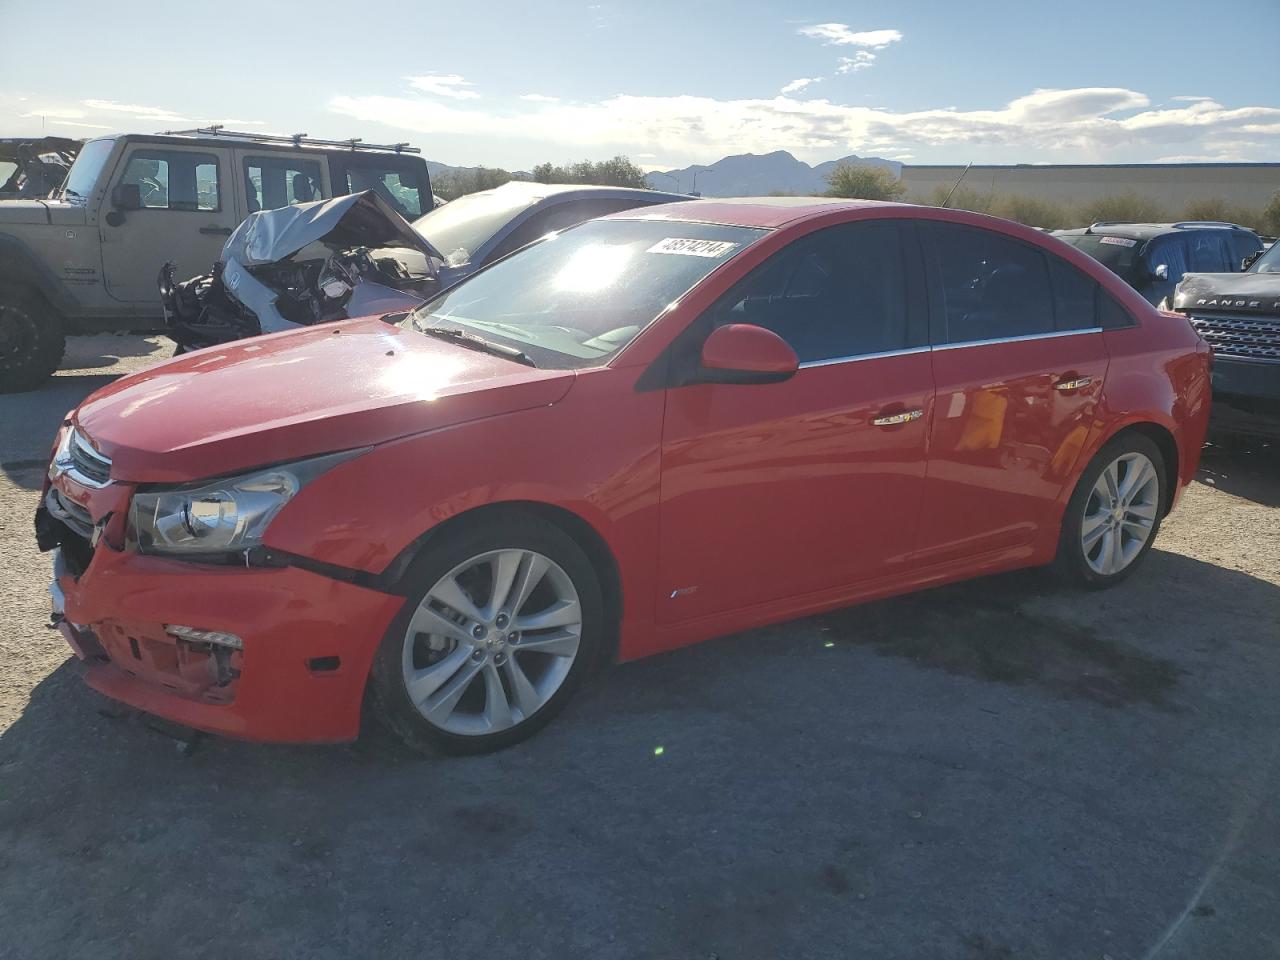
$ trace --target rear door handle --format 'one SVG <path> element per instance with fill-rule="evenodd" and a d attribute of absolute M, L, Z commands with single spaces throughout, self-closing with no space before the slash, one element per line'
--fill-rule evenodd
<path fill-rule="evenodd" d="M 199 227 L 199 233 L 207 235 L 214 235 L 229 236 L 232 232 L 232 228 L 228 227 L 210 226 Z"/>
<path fill-rule="evenodd" d="M 879 417 L 872 420 L 872 424 L 881 427 L 899 425 L 913 421 L 922 417 L 924 412 L 922 408 Z"/>
<path fill-rule="evenodd" d="M 1076 390 L 1092 385 L 1094 377 L 1089 376 L 1067 379 L 1063 379 L 1054 384 L 1054 389 L 1064 392 Z"/>

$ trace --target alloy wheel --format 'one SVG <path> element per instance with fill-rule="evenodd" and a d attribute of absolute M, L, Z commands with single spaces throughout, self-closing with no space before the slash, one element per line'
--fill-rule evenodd
<path fill-rule="evenodd" d="M 582 607 L 572 580 L 558 564 L 536 551 L 506 548 L 481 554 L 454 567 L 427 592 L 407 626 L 401 657 L 405 690 L 416 709 L 434 727 L 457 736 L 482 736 L 520 725 L 546 704 L 565 681 L 578 655 L 582 628 Z"/>
<path fill-rule="evenodd" d="M 1129 452 L 1118 457 L 1103 469 L 1090 493 L 1083 515 L 1080 538 L 1085 560 L 1094 572 L 1103 576 L 1112 576 L 1127 568 L 1141 552 L 1151 535 L 1159 515 L 1160 486 L 1158 473 L 1148 457 L 1140 452 Z"/>

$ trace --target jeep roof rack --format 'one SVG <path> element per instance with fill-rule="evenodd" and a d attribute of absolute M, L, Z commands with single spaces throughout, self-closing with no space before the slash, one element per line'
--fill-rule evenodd
<path fill-rule="evenodd" d="M 310 146 L 343 147 L 352 150 L 367 150 L 419 154 L 421 149 L 410 146 L 408 142 L 392 144 L 369 144 L 358 138 L 343 140 L 331 140 L 310 138 L 304 133 L 285 136 L 242 131 L 225 130 L 221 125 L 212 125 L 205 128 L 196 128 L 184 130 L 164 130 L 161 135 L 217 137 L 245 140 L 255 142 L 290 144 L 296 147 L 305 145 Z"/>

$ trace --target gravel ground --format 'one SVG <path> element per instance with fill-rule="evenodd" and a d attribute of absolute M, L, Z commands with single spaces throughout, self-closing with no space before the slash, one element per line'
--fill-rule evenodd
<path fill-rule="evenodd" d="M 283 748 L 204 738 L 191 753 L 85 689 L 60 637 L 46 630 L 48 559 L 36 552 L 29 525 L 53 423 L 76 399 L 121 370 L 163 355 L 162 341 L 111 337 L 76 342 L 83 362 L 109 351 L 119 362 L 60 374 L 53 388 L 0 400 L 0 656 L 0 957 L 345 957 L 354 956 L 709 958 L 1255 958 L 1280 956 L 1280 746 L 1280 453 L 1264 448 L 1206 452 L 1203 471 L 1137 577 L 1104 595 L 1060 591 L 1036 572 L 997 577 L 730 637 L 610 671 L 532 742 L 489 758 L 422 760 L 376 731 L 351 747 Z"/>

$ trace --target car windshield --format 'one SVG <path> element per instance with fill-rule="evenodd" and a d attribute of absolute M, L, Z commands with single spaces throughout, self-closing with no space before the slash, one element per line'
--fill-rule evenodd
<path fill-rule="evenodd" d="M 1280 273 L 1280 243 L 1275 243 L 1250 267 L 1250 272 L 1257 273 Z"/>
<path fill-rule="evenodd" d="M 76 158 L 61 189 L 61 196 L 76 199 L 83 199 L 88 197 L 99 180 L 100 174 L 115 145 L 115 138 L 104 138 L 87 142 Z"/>
<path fill-rule="evenodd" d="M 539 198 L 528 193 L 497 189 L 463 196 L 435 209 L 414 222 L 413 226 L 443 255 L 450 266 L 460 266 L 470 262 L 483 244 L 520 212 L 535 204 Z"/>
<path fill-rule="evenodd" d="M 1137 275 L 1138 253 L 1142 242 L 1131 238 L 1093 234 L 1060 235 L 1061 239 L 1097 260 L 1123 278 L 1132 282 Z"/>
<path fill-rule="evenodd" d="M 595 220 L 547 238 L 491 266 L 423 305 L 404 322 L 420 330 L 432 327 L 459 330 L 521 350 L 542 367 L 564 368 L 593 366 L 607 361 L 696 283 L 765 234 L 761 229 L 683 222 L 635 220 Z"/>

